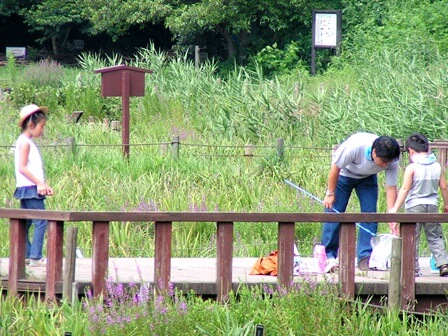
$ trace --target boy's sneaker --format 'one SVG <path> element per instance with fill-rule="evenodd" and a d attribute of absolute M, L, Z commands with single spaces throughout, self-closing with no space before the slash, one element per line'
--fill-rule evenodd
<path fill-rule="evenodd" d="M 332 258 L 326 260 L 326 265 L 324 271 L 326 273 L 337 273 L 339 269 L 338 263 L 336 259 Z"/>
<path fill-rule="evenodd" d="M 445 264 L 439 267 L 439 273 L 441 277 L 443 277 L 448 276 L 448 264 Z"/>
<path fill-rule="evenodd" d="M 43 259 L 30 259 L 29 267 L 46 267 L 46 260 L 42 258 Z"/>
<path fill-rule="evenodd" d="M 25 261 L 25 265 L 29 265 L 31 260 L 30 258 L 26 258 Z"/>
<path fill-rule="evenodd" d="M 368 271 L 369 269 L 369 263 L 370 257 L 365 257 L 361 259 L 360 259 L 358 263 L 358 266 L 359 270 L 364 271 Z"/>

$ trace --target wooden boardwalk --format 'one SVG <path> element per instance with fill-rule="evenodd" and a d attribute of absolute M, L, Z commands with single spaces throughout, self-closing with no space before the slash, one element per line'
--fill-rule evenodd
<path fill-rule="evenodd" d="M 192 289 L 199 295 L 213 296 L 217 295 L 216 282 L 216 258 L 171 258 L 171 277 L 170 281 L 176 287 L 183 290 Z M 154 283 L 154 258 L 109 258 L 108 278 L 113 282 L 130 283 Z M 416 278 L 416 298 L 421 301 L 436 302 L 437 305 L 448 303 L 445 298 L 448 291 L 448 278 L 443 278 L 431 272 L 429 265 L 429 258 L 421 258 L 420 263 L 423 275 Z M 375 296 L 379 298 L 388 294 L 389 271 L 374 271 L 362 272 L 356 268 L 355 274 L 356 294 L 360 296 Z M 232 273 L 232 284 L 234 291 L 242 284 L 276 284 L 278 278 L 274 276 L 252 275 L 248 274 L 257 258 L 233 258 Z M 74 295 L 83 295 L 86 288 L 92 284 L 91 274 L 92 258 L 78 258 L 76 261 L 75 282 L 73 286 Z M 302 258 L 301 274 L 294 277 L 294 281 L 304 280 L 309 281 L 326 281 L 337 285 L 339 276 L 332 274 L 323 275 L 316 272 L 315 260 L 311 258 Z M 27 267 L 28 281 L 22 281 L 19 287 L 24 288 L 28 282 L 34 284 L 38 289 L 45 290 L 45 267 Z M 9 258 L 2 258 L 1 265 L 2 286 L 7 288 L 7 277 L 9 266 Z"/>

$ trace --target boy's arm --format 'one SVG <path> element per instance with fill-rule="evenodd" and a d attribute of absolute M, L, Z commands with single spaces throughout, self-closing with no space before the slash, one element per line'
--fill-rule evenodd
<path fill-rule="evenodd" d="M 398 193 L 398 195 L 394 205 L 389 209 L 389 213 L 396 213 L 400 207 L 401 207 L 405 200 L 412 186 L 414 173 L 414 170 L 412 166 L 408 166 L 405 171 L 403 179 L 403 183 Z"/>
<path fill-rule="evenodd" d="M 439 182 L 439 186 L 441 191 L 441 193 L 444 205 L 443 207 L 444 213 L 447 213 L 448 211 L 448 193 L 446 181 L 443 175 L 444 173 L 442 172 Z"/>

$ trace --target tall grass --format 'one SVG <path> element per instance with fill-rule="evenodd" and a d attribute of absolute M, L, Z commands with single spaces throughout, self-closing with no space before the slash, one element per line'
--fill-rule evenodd
<path fill-rule="evenodd" d="M 432 138 L 444 138 L 446 134 L 442 123 L 445 106 L 446 67 L 436 55 L 432 67 L 386 50 L 369 55 L 370 59 L 356 77 L 334 69 L 326 76 L 310 77 L 299 72 L 296 78 L 289 76 L 265 79 L 261 69 L 250 70 L 237 68 L 225 78 L 215 76 L 216 65 L 210 62 L 197 69 L 182 57 L 171 60 L 151 46 L 140 51 L 130 64 L 154 70 L 146 79 L 146 96 L 131 98 L 131 144 L 149 144 L 131 147 L 130 161 L 122 160 L 120 133 L 104 129 L 101 125 L 102 118 L 120 118 L 120 99 L 100 97 L 100 76 L 92 71 L 122 62 L 119 56 L 110 57 L 88 54 L 81 55 L 79 68 L 66 70 L 57 89 L 45 86 L 35 91 L 33 84 L 28 85 L 29 96 L 14 90 L 10 97 L 1 103 L 2 112 L 0 119 L 3 125 L 15 124 L 19 107 L 31 99 L 37 99 L 36 103 L 50 105 L 51 113 L 44 138 L 38 141 L 42 147 L 49 182 L 56 190 L 55 196 L 47 199 L 47 208 L 65 210 L 115 210 L 135 211 L 145 208 L 167 211 L 321 211 L 321 205 L 285 185 L 284 179 L 289 179 L 321 198 L 326 188 L 331 146 L 356 131 L 370 131 L 405 138 L 411 131 L 422 131 Z M 116 256 L 147 256 L 153 244 L 152 223 L 113 223 L 111 233 L 111 255 Z M 211 256 L 215 253 L 209 246 L 214 238 L 213 225 L 175 223 L 174 246 L 179 246 L 175 256 Z M 258 256 L 268 253 L 276 244 L 275 226 L 267 224 L 251 225 L 237 224 L 236 229 L 241 248 L 236 251 L 236 256 Z M 19 130 L 9 126 L 2 132 L 1 169 L 4 177 L 0 201 L 5 206 L 19 206 L 11 197 L 14 186 L 13 165 L 9 146 L 14 142 Z M 313 244 L 320 240 L 319 224 L 308 227 L 297 225 L 296 235 L 302 254 L 311 254 Z M 179 136 L 182 144 L 180 158 L 176 160 L 168 153 L 161 153 L 160 142 L 170 142 L 174 136 Z M 80 227 L 80 246 L 89 254 L 91 239 L 90 228 L 81 223 L 74 223 Z M 67 148 L 54 147 L 53 144 L 65 144 L 66 137 L 74 137 L 78 146 L 76 155 L 72 155 Z M 284 160 L 279 160 L 275 151 L 275 140 L 280 136 L 287 146 Z M 80 124 L 67 123 L 66 116 L 73 110 L 85 110 Z M 242 158 L 242 146 L 250 143 L 255 146 L 255 156 L 251 159 Z M 94 126 L 87 123 L 87 116 L 93 116 L 98 123 Z M 353 211 L 359 211 L 355 198 L 348 208 Z M 381 192 L 379 210 L 385 211 L 385 203 Z M 4 242 L 2 254 L 7 255 L 8 242 Z M 360 70 L 355 63 L 352 73 Z M 1 228 L 6 237 L 7 225 Z M 35 69 L 45 70 L 39 63 Z"/>
<path fill-rule="evenodd" d="M 25 70 L 11 63 L 3 70 L 2 83 L 14 89 L 0 104 L 0 140 L 0 207 L 18 207 L 18 201 L 11 199 L 15 184 L 11 147 L 19 133 L 16 121 L 20 106 L 30 102 L 49 106 L 51 111 L 44 138 L 38 140 L 44 159 L 48 183 L 55 188 L 55 196 L 46 199 L 47 208 L 61 210 L 136 211 L 155 210 L 170 211 L 317 212 L 323 209 L 319 203 L 287 186 L 283 179 L 291 180 L 318 197 L 324 195 L 330 159 L 330 147 L 356 131 L 369 131 L 402 138 L 415 131 L 422 131 L 431 139 L 448 137 L 444 126 L 448 75 L 444 54 L 425 52 L 423 57 L 391 48 L 381 48 L 358 55 L 362 61 L 333 67 L 327 74 L 311 77 L 303 72 L 266 79 L 261 68 L 237 68 L 226 77 L 218 77 L 213 61 L 196 68 L 182 56 L 171 60 L 151 46 L 140 50 L 129 64 L 153 70 L 146 78 L 146 96 L 131 98 L 131 144 L 146 144 L 131 147 L 129 162 L 122 158 L 120 133 L 105 129 L 100 124 L 102 119 L 119 120 L 121 116 L 120 98 L 102 98 L 100 94 L 100 76 L 93 70 L 122 63 L 121 57 L 84 54 L 79 58 L 79 67 L 66 69 L 55 85 L 44 84 L 39 75 L 33 77 L 38 83 L 27 82 L 17 87 L 10 77 L 24 78 Z M 353 303 L 348 303 L 333 295 L 333 288 L 320 287 L 311 279 L 295 284 L 289 296 L 280 288 L 242 288 L 237 296 L 233 292 L 224 306 L 184 293 L 167 293 L 161 297 L 149 295 L 135 303 L 136 294 L 142 295 L 141 288 L 130 286 L 131 293 L 110 284 L 113 296 L 108 298 L 110 306 L 91 298 L 84 303 L 49 305 L 30 299 L 26 303 L 11 297 L 0 300 L 0 333 L 61 335 L 64 331 L 72 331 L 73 335 L 126 334 L 162 334 L 245 335 L 253 333 L 254 325 L 263 324 L 268 334 L 283 335 L 339 335 L 444 334 L 447 327 L 446 314 L 420 321 L 406 314 L 384 313 Z M 110 236 L 110 256 L 151 256 L 153 249 L 154 223 L 112 222 Z M 173 255 L 181 257 L 210 257 L 216 254 L 215 223 L 175 223 L 173 233 Z M 277 226 L 270 223 L 235 223 L 234 256 L 264 256 L 277 246 Z M 295 235 L 301 254 L 310 255 L 314 244 L 320 240 L 320 225 L 297 224 Z M 85 223 L 72 223 L 79 227 L 79 244 L 86 256 L 90 256 L 91 228 Z M 160 149 L 160 142 L 170 142 L 175 135 L 181 138 L 181 151 L 178 159 Z M 0 220 L 0 254 L 5 257 L 9 254 L 8 221 Z M 285 159 L 279 160 L 275 151 L 276 138 L 283 138 L 286 145 Z M 74 110 L 84 110 L 84 115 L 78 124 L 67 123 L 66 117 Z M 66 147 L 54 146 L 64 144 L 67 137 L 74 137 L 78 146 L 75 155 Z M 255 155 L 249 159 L 242 156 L 242 145 L 254 145 Z M 35 63 L 33 72 L 56 72 L 55 68 Z M 359 211 L 358 201 L 353 197 L 348 211 Z M 384 193 L 380 193 L 379 211 L 385 211 Z M 90 115 L 98 123 L 93 126 L 86 122 Z M 380 174 L 379 184 L 384 186 L 384 177 Z"/>
<path fill-rule="evenodd" d="M 62 335 L 67 332 L 74 336 L 83 335 L 194 335 L 254 335 L 256 326 L 263 328 L 265 335 L 361 335 L 369 336 L 385 335 L 445 335 L 448 322 L 445 314 L 418 317 L 407 313 L 399 314 L 395 311 L 387 311 L 370 307 L 359 302 L 351 302 L 337 296 L 337 288 L 334 284 L 318 282 L 312 277 L 293 283 L 288 291 L 281 287 L 269 285 L 252 287 L 240 286 L 237 296 L 232 291 L 224 303 L 199 298 L 191 292 L 185 293 L 170 288 L 162 293 L 153 293 L 153 288 L 144 283 L 139 286 L 131 282 L 127 287 L 111 278 L 107 282 L 107 290 L 102 297 L 94 298 L 89 295 L 81 302 L 70 304 L 65 301 L 56 304 L 43 302 L 30 297 L 23 298 L 26 302 L 14 296 L 8 296 L 0 301 L 2 316 L 0 320 L 0 335 Z"/>

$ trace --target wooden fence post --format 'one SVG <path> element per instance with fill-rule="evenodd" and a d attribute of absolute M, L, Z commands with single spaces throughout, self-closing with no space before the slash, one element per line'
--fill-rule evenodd
<path fill-rule="evenodd" d="M 93 295 L 98 296 L 106 291 L 106 279 L 108 270 L 109 252 L 109 222 L 97 221 L 93 221 L 92 254 L 92 273 Z"/>
<path fill-rule="evenodd" d="M 63 233 L 64 221 L 55 221 L 51 220 L 48 221 L 47 240 L 47 254 L 46 277 L 46 300 L 52 301 L 56 299 L 56 285 L 61 284 L 63 276 L 63 269 L 62 265 L 63 253 Z"/>
<path fill-rule="evenodd" d="M 401 306 L 401 268 L 402 242 L 401 238 L 396 237 L 392 241 L 391 262 L 390 271 L 390 275 L 388 293 L 388 305 L 389 309 L 400 310 Z"/>
<path fill-rule="evenodd" d="M 233 252 L 233 222 L 218 222 L 217 225 L 217 297 L 218 301 L 223 302 L 228 299 L 228 295 L 232 289 L 232 274 Z"/>
<path fill-rule="evenodd" d="M 67 138 L 66 139 L 66 143 L 71 153 L 75 156 L 77 151 L 76 146 L 75 138 L 73 137 L 69 137 Z"/>
<path fill-rule="evenodd" d="M 171 255 L 172 233 L 172 222 L 155 222 L 155 245 L 154 268 L 154 281 L 156 290 L 160 293 L 164 291 L 168 290 L 169 286 L 171 271 Z"/>
<path fill-rule="evenodd" d="M 277 157 L 278 155 L 279 160 L 283 160 L 284 158 L 284 142 L 283 138 L 277 138 L 277 144 L 276 148 L 277 152 Z"/>
<path fill-rule="evenodd" d="M 173 156 L 176 160 L 179 156 L 180 144 L 180 137 L 178 136 L 174 136 L 171 145 L 172 143 L 172 150 Z"/>
<path fill-rule="evenodd" d="M 355 295 L 355 267 L 354 262 L 356 254 L 355 252 L 356 248 L 356 227 L 355 223 L 340 223 L 339 244 L 339 254 L 340 258 L 339 263 L 340 264 L 339 271 L 339 282 L 341 286 L 342 292 L 346 298 L 354 299 Z"/>
<path fill-rule="evenodd" d="M 400 235 L 402 239 L 402 253 L 401 257 L 402 263 L 402 269 L 407 271 L 401 273 L 401 299 L 402 309 L 409 310 L 414 310 L 415 302 L 415 260 L 416 238 L 416 223 L 400 223 Z M 408 252 L 412 251 L 412 253 Z"/>
<path fill-rule="evenodd" d="M 168 151 L 169 143 L 165 142 L 161 143 L 160 146 L 161 154 L 164 155 L 167 153 L 168 153 Z"/>
<path fill-rule="evenodd" d="M 73 303 L 72 293 L 73 285 L 75 278 L 76 259 L 77 237 L 78 228 L 74 227 L 70 227 L 67 229 L 66 248 L 66 255 L 64 272 L 63 277 L 63 299 L 64 299 Z"/>
<path fill-rule="evenodd" d="M 245 144 L 244 151 L 244 156 L 247 157 L 252 157 L 253 155 L 253 146 L 251 144 L 247 144 L 246 146 Z"/>
<path fill-rule="evenodd" d="M 88 119 L 88 123 L 90 128 L 93 129 L 95 126 L 95 118 L 93 116 L 89 116 Z"/>
<path fill-rule="evenodd" d="M 103 121 L 103 131 L 106 132 L 109 130 L 109 124 L 110 126 L 109 120 L 108 118 L 104 118 Z"/>
<path fill-rule="evenodd" d="M 289 289 L 293 280 L 294 247 L 294 240 L 295 222 L 278 222 L 278 280 L 279 284 Z"/>
<path fill-rule="evenodd" d="M 120 131 L 121 129 L 120 121 L 117 121 L 115 120 L 111 122 L 111 129 L 114 131 Z"/>
<path fill-rule="evenodd" d="M 26 233 L 26 219 L 18 219 L 10 218 L 10 258 L 9 263 L 8 286 L 8 295 L 17 295 L 18 287 L 18 280 L 26 278 L 25 265 L 25 249 L 26 243 L 25 239 Z"/>

